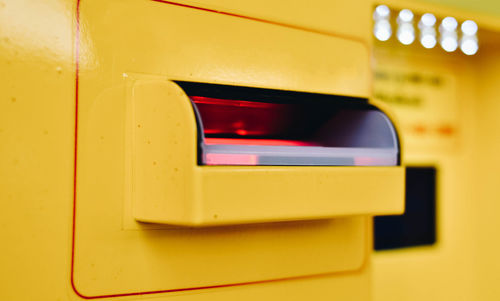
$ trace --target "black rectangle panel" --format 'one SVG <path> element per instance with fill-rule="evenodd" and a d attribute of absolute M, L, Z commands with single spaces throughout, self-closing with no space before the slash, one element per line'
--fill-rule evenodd
<path fill-rule="evenodd" d="M 375 250 L 382 250 L 429 245 L 436 243 L 436 167 L 407 167 L 406 172 L 406 195 L 405 214 L 396 216 L 383 216 L 375 217 L 374 222 Z"/>

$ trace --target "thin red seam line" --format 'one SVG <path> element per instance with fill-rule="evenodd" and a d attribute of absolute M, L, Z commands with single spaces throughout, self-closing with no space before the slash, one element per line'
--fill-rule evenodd
<path fill-rule="evenodd" d="M 347 273 L 347 271 L 339 272 L 331 272 L 311 275 L 291 277 L 272 279 L 257 281 L 218 285 L 164 290 L 105 295 L 91 296 L 86 296 L 78 292 L 74 282 L 75 241 L 76 227 L 76 197 L 77 175 L 77 153 L 78 131 L 78 116 L 79 94 L 79 61 L 80 39 L 80 0 L 77 0 L 76 9 L 76 21 L 75 44 L 75 116 L 74 151 L 73 198 L 73 211 L 71 263 L 71 271 L 70 280 L 73 291 L 80 297 L 84 299 L 93 299 L 119 297 L 156 294 L 160 293 L 177 292 L 196 290 L 216 288 L 230 287 L 275 282 L 287 280 L 302 279 L 306 279 L 314 277 L 329 276 L 327 275 Z M 179 6 L 211 12 L 248 19 L 273 24 L 281 25 L 306 30 L 299 27 L 290 26 L 283 24 L 250 17 L 247 17 L 229 13 L 182 4 L 167 1 L 157 0 L 150 0 L 152 1 Z"/>
<path fill-rule="evenodd" d="M 76 218 L 76 203 L 77 169 L 77 159 L 78 125 L 78 118 L 79 96 L 79 55 L 80 33 L 80 0 L 77 0 L 76 5 L 76 15 L 75 46 L 75 119 L 74 142 L 74 171 L 73 178 L 73 206 L 72 229 L 71 261 L 70 274 L 70 280 L 72 288 L 78 296 L 83 297 L 77 290 L 74 283 L 74 266 L 75 250 Z"/>
<path fill-rule="evenodd" d="M 208 289 L 220 288 L 241 286 L 248 285 L 261 284 L 277 282 L 289 280 L 310 279 L 313 277 L 323 277 L 333 275 L 333 274 L 338 275 L 359 272 L 364 266 L 362 265 L 359 269 L 351 271 L 331 272 L 323 273 L 314 275 L 306 276 L 300 276 L 280 278 L 266 280 L 245 282 L 230 284 L 226 284 L 209 286 L 205 286 L 189 288 L 184 288 L 164 290 L 153 291 L 139 292 L 119 294 L 114 294 L 94 296 L 84 296 L 77 292 L 76 291 L 77 295 L 84 299 L 99 299 L 104 298 L 123 297 L 130 296 L 149 295 L 163 293 L 179 292 L 188 291 Z"/>
<path fill-rule="evenodd" d="M 291 24 L 274 21 L 253 17 L 241 15 L 233 13 L 212 9 L 196 6 L 185 4 L 164 0 L 150 0 L 156 2 L 182 7 L 211 12 L 229 16 L 231 16 L 251 20 L 265 23 L 270 24 L 277 25 L 310 32 L 343 38 L 353 40 L 359 42 L 368 48 L 364 40 L 358 37 L 354 36 L 341 34 L 325 31 L 308 28 Z"/>

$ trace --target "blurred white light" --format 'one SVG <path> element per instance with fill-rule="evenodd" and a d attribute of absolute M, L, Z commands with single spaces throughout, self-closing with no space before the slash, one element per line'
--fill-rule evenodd
<path fill-rule="evenodd" d="M 443 19 L 441 24 L 444 30 L 449 31 L 453 31 L 457 28 L 458 24 L 455 18 L 451 17 L 447 17 Z"/>
<path fill-rule="evenodd" d="M 414 16 L 412 12 L 408 9 L 404 9 L 400 11 L 398 18 L 401 22 L 403 22 L 407 23 L 412 21 Z"/>
<path fill-rule="evenodd" d="M 456 50 L 458 46 L 458 43 L 456 38 L 449 36 L 441 39 L 441 46 L 444 50 L 448 52 L 452 52 Z"/>
<path fill-rule="evenodd" d="M 462 39 L 461 44 L 460 42 L 460 47 L 463 53 L 467 55 L 473 55 L 477 53 L 479 46 L 478 48 L 478 43 L 475 39 L 471 38 L 467 39 Z"/>
<path fill-rule="evenodd" d="M 429 13 L 427 13 L 423 15 L 422 14 L 421 21 L 422 26 L 429 27 L 430 27 L 434 26 L 436 22 L 436 18 L 433 14 Z"/>
<path fill-rule="evenodd" d="M 402 9 L 399 13 L 397 20 L 398 25 L 399 23 L 398 29 L 396 34 L 398 39 L 402 44 L 406 45 L 410 45 L 415 39 L 415 30 L 413 26 L 413 20 L 414 16 L 412 12 L 407 9 Z"/>
<path fill-rule="evenodd" d="M 376 7 L 374 14 L 374 19 L 377 20 L 383 18 L 388 18 L 390 14 L 390 9 L 385 5 L 380 5 Z"/>
<path fill-rule="evenodd" d="M 478 28 L 477 24 L 474 21 L 470 20 L 466 20 L 468 21 L 464 21 L 461 26 L 461 31 L 462 29 L 463 34 L 468 35 L 475 35 L 477 32 Z"/>
<path fill-rule="evenodd" d="M 376 23 L 376 24 L 374 28 L 374 34 L 377 39 L 381 41 L 386 41 L 391 37 L 392 33 L 391 26 L 388 20 L 381 20 Z"/>
<path fill-rule="evenodd" d="M 392 30 L 391 25 L 389 20 L 390 18 L 390 8 L 385 5 L 380 5 L 375 8 L 373 16 L 375 21 L 374 30 L 374 34 L 377 40 L 386 41 L 390 38 L 392 34 Z"/>
<path fill-rule="evenodd" d="M 430 34 L 426 34 L 421 37 L 420 41 L 422 45 L 422 46 L 428 49 L 435 47 L 435 46 L 437 43 L 436 37 L 435 36 Z"/>
<path fill-rule="evenodd" d="M 412 30 L 404 28 L 398 30 L 397 37 L 400 42 L 405 45 L 409 45 L 412 44 L 415 39 L 415 35 L 413 30 Z"/>

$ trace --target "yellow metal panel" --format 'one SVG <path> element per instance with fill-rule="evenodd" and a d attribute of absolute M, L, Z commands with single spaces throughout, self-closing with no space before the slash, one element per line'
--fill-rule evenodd
<path fill-rule="evenodd" d="M 500 260 L 498 256 L 500 248 L 500 241 L 498 237 L 498 231 L 500 224 L 498 217 L 500 206 L 498 189 L 499 185 L 498 171 L 500 166 L 499 151 L 500 153 L 499 120 L 500 108 L 499 103 L 500 83 L 500 57 L 499 32 L 495 32 L 489 48 L 484 50 L 477 67 L 482 76 L 478 84 L 479 89 L 477 102 L 478 136 L 477 153 L 481 155 L 474 169 L 476 175 L 475 204 L 476 209 L 474 218 L 477 224 L 477 233 L 475 238 L 477 254 L 477 271 L 478 299 L 485 300 L 496 300 L 500 295 L 500 289 L 494 284 L 498 282 L 498 269 L 500 265 Z"/>
<path fill-rule="evenodd" d="M 277 219 L 285 220 L 323 218 L 353 215 L 401 213 L 404 209 L 403 205 L 404 191 L 404 169 L 400 167 L 310 167 L 306 168 L 296 167 L 281 167 L 257 168 L 243 167 L 237 168 L 212 167 L 200 169 L 202 188 L 201 192 L 202 198 L 203 219 L 215 224 L 222 219 L 228 222 L 249 221 L 271 221 Z"/>
<path fill-rule="evenodd" d="M 69 285 L 71 244 L 71 223 L 73 179 L 74 133 L 74 65 L 72 61 L 72 39 L 74 32 L 72 25 L 74 7 L 71 3 L 60 1 L 1 1 L 0 6 L 0 201 L 3 207 L 0 211 L 0 281 L 0 300 L 62 300 L 72 293 Z"/>
<path fill-rule="evenodd" d="M 133 195 L 134 211 L 134 216 L 140 220 L 152 222 L 164 220 L 170 220 L 172 224 L 187 224 L 191 221 L 199 219 L 196 212 L 199 206 L 198 175 L 196 171 L 197 133 L 194 112 L 190 101 L 180 88 L 174 82 L 149 80 L 133 82 L 130 118 L 129 134 L 131 153 L 128 159 L 132 160 L 131 169 L 132 178 L 130 190 Z"/>
<path fill-rule="evenodd" d="M 417 96 L 421 98 L 418 105 L 391 104 L 401 123 L 402 132 L 405 137 L 405 163 L 411 166 L 435 166 L 437 170 L 437 242 L 434 246 L 377 252 L 374 257 L 374 300 L 444 300 L 448 298 L 474 300 L 476 295 L 474 278 L 475 268 L 471 259 L 475 255 L 474 245 L 469 242 L 474 240 L 475 222 L 473 209 L 477 200 L 473 197 L 474 185 L 472 174 L 476 160 L 474 138 L 475 89 L 474 68 L 472 64 L 454 55 L 439 54 L 439 49 L 425 56 L 425 49 L 417 54 L 415 50 L 402 52 L 394 48 L 385 50 L 382 45 L 376 49 L 377 66 L 393 75 L 417 74 L 422 77 L 431 76 L 438 76 L 444 83 L 438 87 L 428 87 L 423 84 L 415 85 L 381 82 L 375 84 L 375 88 L 391 94 L 409 97 Z M 449 126 L 449 131 L 439 131 L 442 126 Z M 456 290 L 457 284 L 462 290 Z M 399 67 L 390 69 L 393 65 Z"/>
<path fill-rule="evenodd" d="M 143 73 L 155 75 L 162 75 L 171 80 L 181 80 L 202 82 L 232 84 L 249 86 L 366 97 L 370 96 L 370 53 L 365 43 L 355 40 L 267 23 L 154 1 L 89 1 L 81 3 L 82 36 L 81 47 L 82 87 L 92 84 L 91 91 L 82 90 L 83 97 L 96 98 L 96 93 L 111 82 L 120 82 L 123 73 Z M 85 70 L 100 71 L 89 74 Z"/>
<path fill-rule="evenodd" d="M 79 293 L 88 296 L 115 294 L 146 293 L 168 290 L 193 289 L 209 286 L 237 285 L 248 282 L 255 282 L 356 270 L 361 269 L 366 258 L 367 240 L 366 217 L 320 221 L 280 223 L 248 226 L 216 227 L 195 229 L 171 227 L 160 229 L 148 229 L 138 224 L 139 230 L 122 230 L 120 217 L 108 218 L 117 209 L 109 205 L 99 213 L 93 212 L 94 219 L 89 218 L 90 212 L 84 208 L 78 216 L 75 251 L 75 286 Z"/>
<path fill-rule="evenodd" d="M 363 264 L 367 258 L 369 236 L 368 219 L 364 217 L 310 222 L 199 229 L 152 226 L 136 222 L 131 215 L 126 157 L 126 106 L 126 86 L 108 90 L 94 103 L 80 141 L 87 141 L 81 147 L 79 161 L 81 165 L 76 202 L 76 224 L 74 258 L 74 282 L 77 292 L 85 296 L 100 296 L 112 294 L 159 293 L 166 291 L 211 286 L 239 285 L 248 282 L 273 280 L 291 277 L 306 277 L 325 273 L 337 278 L 333 272 L 352 271 L 360 269 L 367 271 Z M 150 166 L 161 167 L 163 163 L 158 159 L 157 166 L 150 162 Z M 148 124 L 141 123 L 140 129 L 147 129 Z M 161 140 L 151 139 L 152 146 Z M 195 160 L 186 160 L 187 163 L 193 164 Z M 158 120 L 151 114 L 152 121 Z M 154 97 L 162 97 L 161 92 Z"/>
<path fill-rule="evenodd" d="M 351 171 L 341 168 L 334 172 L 327 169 L 258 167 L 254 169 L 237 168 L 197 167 L 195 161 L 195 121 L 187 98 L 170 80 L 186 80 L 359 96 L 369 96 L 368 52 L 362 43 L 332 36 L 165 3 L 128 1 L 88 2 L 82 4 L 82 51 L 81 62 L 79 105 L 79 144 L 74 271 L 74 281 L 77 291 L 86 296 L 145 293 L 254 282 L 338 272 L 368 271 L 365 265 L 369 239 L 366 216 L 310 222 L 198 229 L 144 225 L 131 220 L 134 213 L 150 221 L 164 221 L 165 216 L 175 223 L 190 225 L 296 219 L 303 219 L 307 204 L 295 184 L 307 180 L 314 197 L 322 197 L 304 217 L 327 217 L 321 209 L 333 210 L 323 186 L 311 181 L 311 174 L 336 178 L 339 186 L 349 181 L 340 193 L 372 198 L 361 204 L 357 198 L 349 198 L 351 209 L 340 208 L 338 215 L 364 214 L 379 210 L 401 211 L 401 203 L 394 200 L 402 194 L 401 185 L 374 199 L 370 193 L 358 189 L 354 174 L 368 173 L 365 184 L 374 188 L 382 175 L 388 182 L 401 184 L 402 172 L 400 168 L 361 168 Z M 237 204 L 238 188 L 233 186 L 231 169 L 240 175 L 239 186 L 246 177 L 266 189 L 253 192 L 255 201 L 265 201 L 264 193 L 274 194 L 273 200 L 276 204 L 263 210 L 244 198 Z M 267 182 L 285 179 L 290 190 L 277 199 L 275 188 Z M 302 202 L 291 207 L 287 200 L 298 200 Z M 231 196 L 218 195 L 225 190 L 231 192 Z M 166 132 L 174 127 L 178 133 Z"/>
<path fill-rule="evenodd" d="M 196 5 L 223 12 L 228 12 L 265 20 L 269 22 L 275 22 L 289 25 L 295 27 L 306 28 L 310 30 L 315 31 L 353 38 L 364 42 L 368 41 L 370 33 L 367 29 L 370 27 L 372 14 L 371 7 L 365 3 L 358 1 L 328 1 L 322 0 L 304 5 L 304 2 L 300 0 L 291 0 L 284 2 L 280 0 L 265 0 L 243 1 L 219 0 L 202 0 L 192 1 L 189 0 L 181 2 L 190 5 Z"/>

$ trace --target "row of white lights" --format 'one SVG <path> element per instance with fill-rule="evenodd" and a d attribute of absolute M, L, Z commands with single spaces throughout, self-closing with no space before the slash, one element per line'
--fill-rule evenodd
<path fill-rule="evenodd" d="M 461 37 L 459 41 L 457 34 L 458 23 L 454 17 L 446 17 L 441 22 L 438 29 L 440 34 L 439 43 L 444 50 L 448 52 L 454 52 L 459 46 L 463 53 L 467 55 L 474 55 L 479 49 L 477 36 L 478 26 L 474 21 L 468 20 L 463 22 L 460 27 L 461 33 Z M 398 28 L 396 34 L 397 39 L 404 45 L 410 45 L 415 41 L 416 37 L 415 29 L 413 25 L 414 17 L 413 12 L 408 9 L 404 9 L 399 12 L 396 20 L 398 24 Z M 435 16 L 429 12 L 421 16 L 418 26 L 420 33 L 419 37 L 421 45 L 428 49 L 435 47 L 438 41 L 435 27 L 437 20 Z M 391 10 L 385 5 L 380 5 L 375 8 L 374 15 L 375 24 L 374 29 L 374 34 L 377 39 L 381 41 L 388 41 L 392 34 L 390 19 Z"/>

